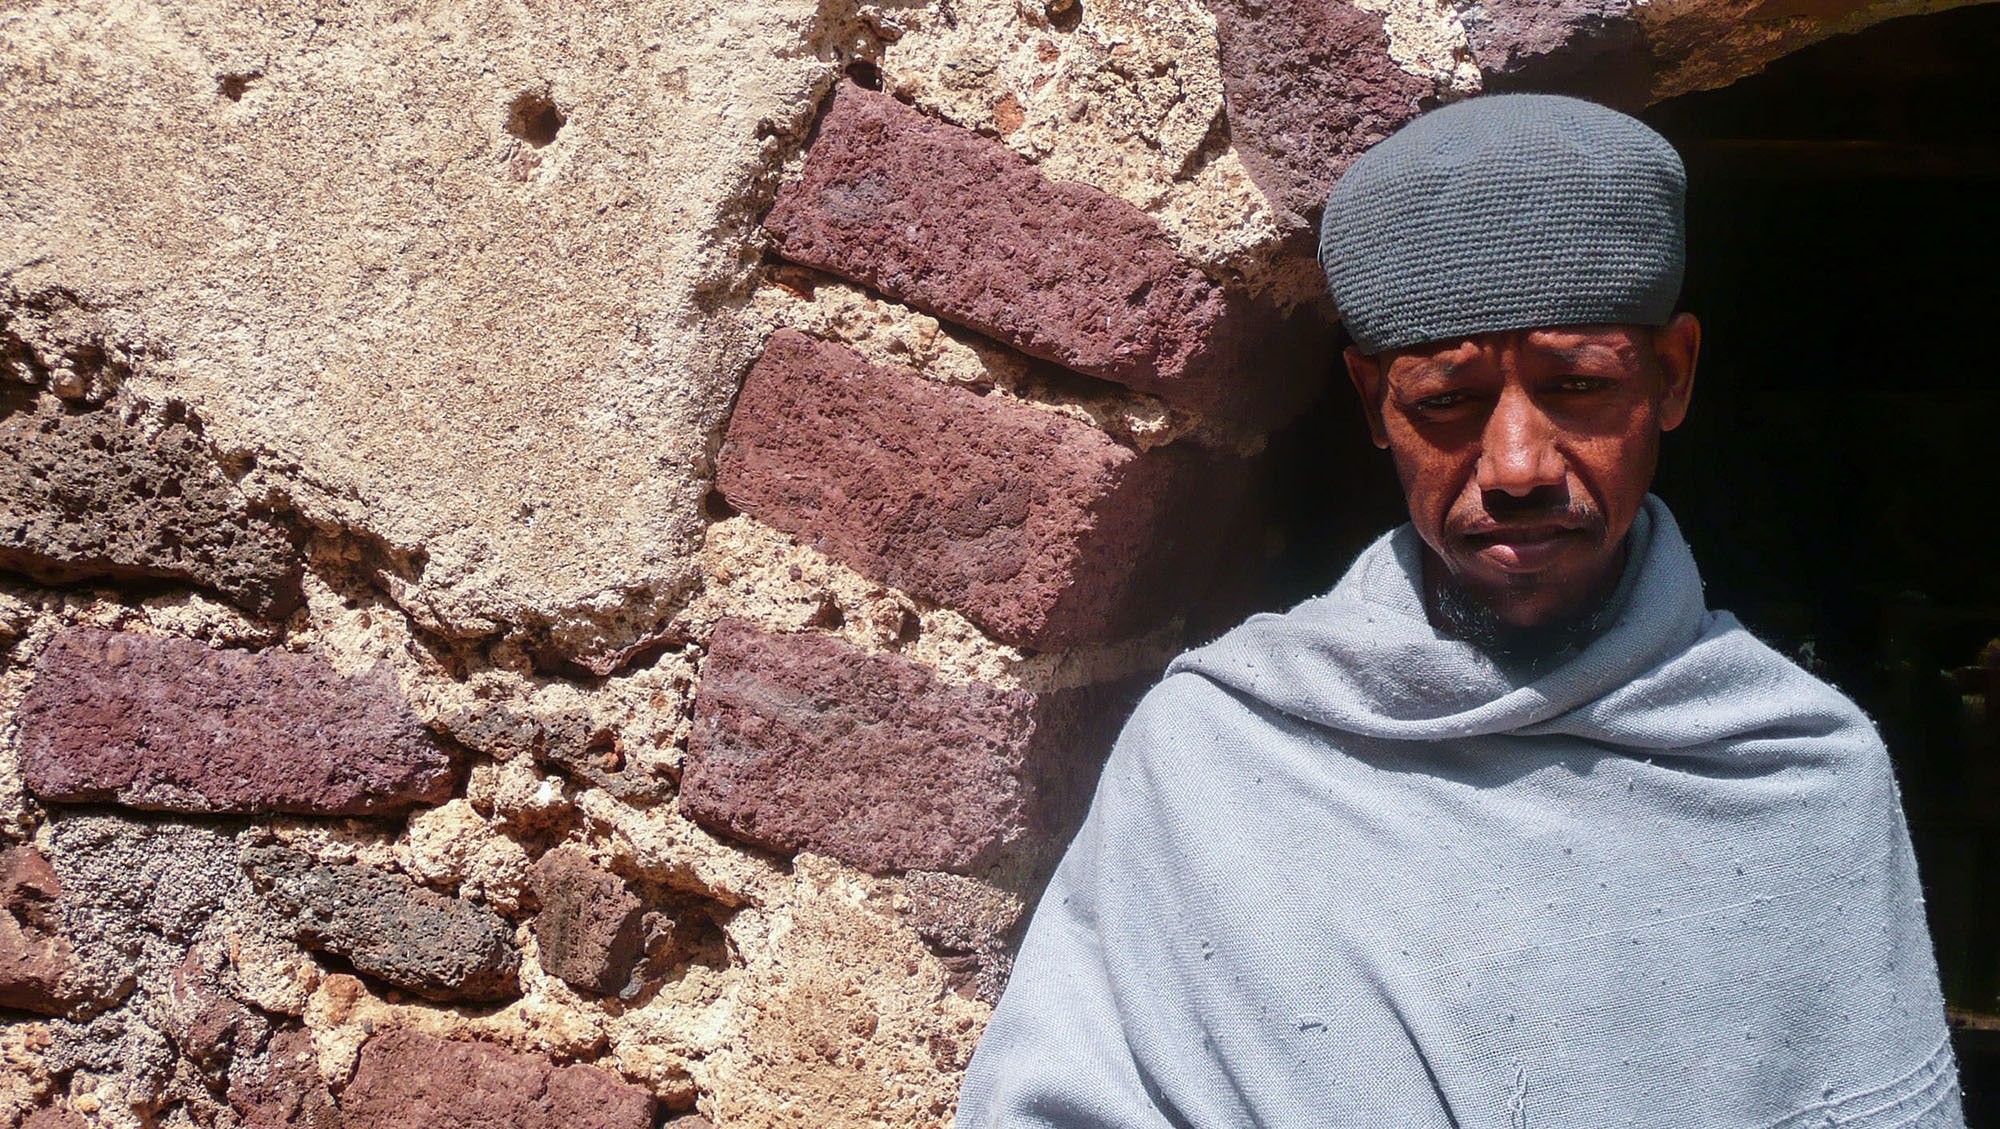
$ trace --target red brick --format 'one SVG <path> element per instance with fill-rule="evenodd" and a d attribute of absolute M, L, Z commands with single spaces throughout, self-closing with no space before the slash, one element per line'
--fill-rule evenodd
<path fill-rule="evenodd" d="M 960 611 L 1000 640 L 1045 649 L 1118 637 L 1168 619 L 1202 580 L 1217 548 L 1214 536 L 1243 478 L 1239 462 L 1184 442 L 1140 455 L 1079 420 L 929 381 L 909 371 L 868 365 L 850 350 L 781 329 L 748 375 L 720 454 L 717 485 L 731 504 L 883 582 Z"/>
<path fill-rule="evenodd" d="M 595 865 L 581 851 L 561 847 L 547 852 L 536 864 L 530 878 L 541 908 L 533 923 L 542 968 L 575 987 L 596 993 L 619 994 L 632 985 L 633 973 L 645 946 L 644 906 L 619 877 Z"/>
<path fill-rule="evenodd" d="M 1243 418 L 1276 419 L 1318 394 L 1312 376 L 1270 353 L 1310 338 L 1308 319 L 1284 328 L 1276 310 L 1221 286 L 1179 256 L 1154 220 L 1134 206 L 1087 185 L 1053 182 L 998 141 L 932 119 L 884 94 L 843 85 L 821 119 L 800 179 L 782 189 L 765 223 L 781 256 L 835 273 L 1073 370 L 1162 396 L 1177 405 Z"/>
<path fill-rule="evenodd" d="M 92 629 L 69 629 L 56 636 L 40 658 L 36 678 L 19 712 L 23 773 L 29 789 L 44 801 L 114 802 L 137 808 L 195 813 L 383 814 L 448 798 L 453 782 L 451 759 L 420 729 L 392 674 L 384 667 L 356 677 L 342 676 L 318 656 L 280 651 L 215 651 L 195 641 Z"/>
<path fill-rule="evenodd" d="M 976 682 L 962 685 L 941 682 L 927 667 L 897 656 L 866 653 L 827 635 L 776 635 L 737 620 L 719 623 L 697 686 L 695 717 L 679 803 L 685 814 L 722 834 L 774 851 L 816 850 L 878 873 L 906 869 L 976 873 L 1008 856 L 1025 857 L 1060 838 L 1079 812 L 1135 687 L 1128 684 L 1039 694 Z"/>
<path fill-rule="evenodd" d="M 486 1043 L 442 1040 L 404 1029 L 390 1029 L 371 1038 L 361 1051 L 354 1078 L 339 1098 L 345 1129 L 405 1129 L 411 1125 L 432 1129 L 652 1129 L 657 1105 L 652 1095 L 605 1070 L 587 1065 L 558 1066 L 544 1057 L 511 1051 Z"/>
<path fill-rule="evenodd" d="M 1256 184 L 1298 230 L 1314 229 L 1333 181 L 1358 155 L 1416 115 L 1420 99 L 1433 94 L 1432 82 L 1407 74 L 1391 59 L 1382 17 L 1340 0 L 1208 0 L 1217 22 L 1225 103 L 1232 142 Z"/>
<path fill-rule="evenodd" d="M 44 857 L 31 846 L 19 846 L 0 851 L 0 1007 L 61 1016 L 79 1001 L 70 946 L 60 931 L 58 900 L 62 892 L 59 877 Z"/>

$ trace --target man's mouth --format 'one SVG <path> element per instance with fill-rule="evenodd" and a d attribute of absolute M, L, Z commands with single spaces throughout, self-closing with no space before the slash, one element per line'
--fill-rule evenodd
<path fill-rule="evenodd" d="M 1537 571 L 1589 539 L 1588 529 L 1567 524 L 1542 522 L 1480 526 L 1460 533 L 1462 541 L 1471 547 L 1474 556 L 1491 566 L 1507 572 L 1528 572 Z"/>

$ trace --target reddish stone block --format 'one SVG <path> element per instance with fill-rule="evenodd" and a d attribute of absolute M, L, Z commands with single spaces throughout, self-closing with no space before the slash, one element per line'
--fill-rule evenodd
<path fill-rule="evenodd" d="M 318 656 L 279 651 L 215 651 L 195 641 L 92 629 L 69 629 L 54 638 L 39 661 L 36 678 L 19 712 L 23 774 L 29 790 L 47 802 L 114 802 L 137 808 L 196 813 L 385 814 L 448 798 L 454 781 L 451 760 L 420 728 L 391 673 L 382 667 L 359 677 L 342 676 Z"/>
<path fill-rule="evenodd" d="M 0 1007 L 61 1016 L 81 999 L 75 984 L 72 951 L 60 931 L 57 903 L 62 891 L 58 876 L 46 859 L 31 846 L 17 846 L 0 853 Z"/>
<path fill-rule="evenodd" d="M 875 872 L 915 869 L 976 873 L 1010 855 L 1027 857 L 1060 839 L 1084 807 L 1100 761 L 1138 688 L 1130 683 L 1040 694 L 979 683 L 946 684 L 923 665 L 892 655 L 869 654 L 826 635 L 774 635 L 738 620 L 718 626 L 702 671 L 680 800 L 683 813 L 722 834 L 774 851 L 817 850 Z"/>
<path fill-rule="evenodd" d="M 447 1129 L 652 1129 L 656 1112 L 655 1098 L 604 1069 L 583 1065 L 558 1066 L 541 1056 L 514 1052 L 486 1043 L 442 1040 L 404 1029 L 392 1029 L 376 1035 L 362 1048 L 353 1080 L 342 1093 L 340 1103 L 345 1129 L 404 1129 L 408 1126 Z"/>
<path fill-rule="evenodd" d="M 228 1076 L 227 1099 L 241 1119 L 242 1129 L 339 1129 L 343 1124 L 338 1108 L 318 1068 L 310 1037 L 300 1027 L 277 1031 L 262 1057 L 233 1062 Z"/>
<path fill-rule="evenodd" d="M 1433 94 L 1432 83 L 1406 73 L 1391 59 L 1382 17 L 1340 0 L 1208 0 L 1217 22 L 1225 102 L 1231 139 L 1254 181 L 1298 230 L 1315 230 L 1331 184 L 1355 157 L 1418 114 L 1419 100 Z"/>
<path fill-rule="evenodd" d="M 1532 0 L 1525 2 L 1469 6 L 1463 13 L 1469 44 L 1489 92 L 1515 90 L 1573 94 L 1635 112 L 1649 102 L 1652 82 L 1659 68 L 1629 0 Z"/>
<path fill-rule="evenodd" d="M 1089 186 L 1053 182 L 997 141 L 928 117 L 889 96 L 849 85 L 839 89 L 821 119 L 800 180 L 782 189 L 765 223 L 781 256 L 835 273 L 1044 359 L 1202 411 L 1266 420 L 1284 416 L 1318 393 L 1307 373 L 1272 363 L 1271 350 L 1305 331 L 1307 321 L 1283 328 L 1276 310 L 1226 289 L 1180 258 L 1155 221 L 1134 206 Z"/>
<path fill-rule="evenodd" d="M 620 994 L 628 985 L 645 945 L 644 906 L 619 877 L 593 864 L 585 854 L 572 848 L 558 848 L 543 855 L 532 871 L 531 882 L 542 908 L 533 923 L 542 968 L 576 987 L 596 993 Z"/>
<path fill-rule="evenodd" d="M 720 454 L 717 485 L 731 504 L 875 578 L 960 611 L 1002 641 L 1046 649 L 1113 638 L 1165 621 L 1200 583 L 1217 549 L 1215 534 L 1243 480 L 1241 462 L 1184 442 L 1138 454 L 1081 421 L 933 382 L 907 371 L 869 365 L 845 348 L 781 329 L 748 375 Z"/>

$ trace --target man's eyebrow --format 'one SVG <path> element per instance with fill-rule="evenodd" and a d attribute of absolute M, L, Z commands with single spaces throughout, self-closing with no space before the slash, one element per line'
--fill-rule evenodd
<path fill-rule="evenodd" d="M 1637 351 L 1626 344 L 1586 343 L 1580 345 L 1565 347 L 1552 347 L 1547 349 L 1548 356 L 1565 365 L 1584 367 L 1607 362 L 1615 366 L 1623 367 L 1636 358 Z"/>

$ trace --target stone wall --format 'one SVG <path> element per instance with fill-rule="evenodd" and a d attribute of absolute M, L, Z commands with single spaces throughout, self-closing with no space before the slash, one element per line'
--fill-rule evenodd
<path fill-rule="evenodd" d="M 1628 105 L 1731 79 L 1812 40 L 1939 4 L 1777 0 L 1449 4 L 1427 0 L 765 0 L 749 5 L 80 2 L 0 13 L 0 622 L 0 1126 L 941 1126 L 1035 894 L 1077 817 L 1124 709 L 1177 648 L 1190 610 L 1237 607 L 1260 531 L 1244 526 L 1264 438 L 1326 390 L 1337 344 L 1307 237 L 1329 178 L 1421 107 L 1495 88 L 1576 90 Z"/>

